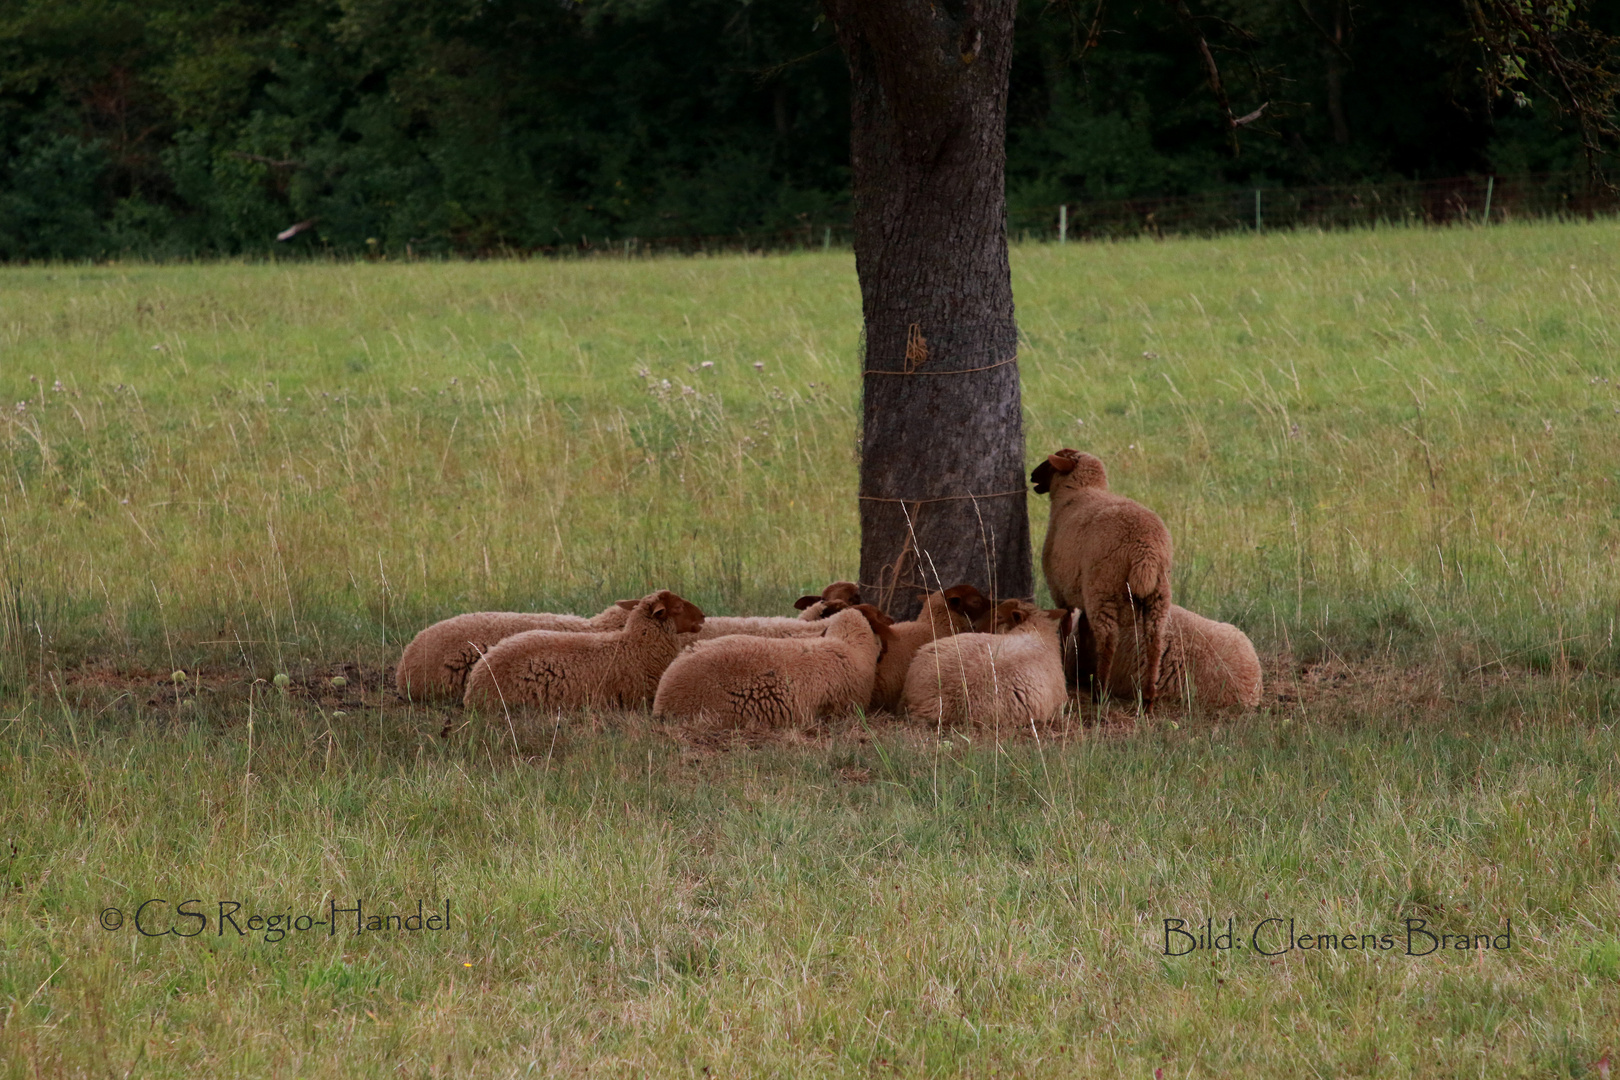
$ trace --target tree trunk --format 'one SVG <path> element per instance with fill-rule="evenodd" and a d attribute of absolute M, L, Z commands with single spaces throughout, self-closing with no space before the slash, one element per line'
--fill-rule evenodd
<path fill-rule="evenodd" d="M 957 3 L 937 0 L 824 0 L 851 70 L 855 249 L 865 327 L 860 487 L 862 592 L 901 619 L 918 611 L 921 590 L 971 583 L 993 598 L 1033 597 L 1016 333 L 1005 230 L 1005 118 L 1016 0 Z"/>

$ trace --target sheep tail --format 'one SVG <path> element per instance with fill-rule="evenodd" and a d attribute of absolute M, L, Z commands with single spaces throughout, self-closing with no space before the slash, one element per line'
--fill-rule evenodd
<path fill-rule="evenodd" d="M 1168 567 L 1159 552 L 1149 552 L 1132 564 L 1127 577 L 1127 582 L 1133 602 L 1140 607 L 1151 604 L 1155 600 L 1168 604 L 1169 597 L 1167 592 L 1161 597 L 1162 586 L 1168 579 Z"/>

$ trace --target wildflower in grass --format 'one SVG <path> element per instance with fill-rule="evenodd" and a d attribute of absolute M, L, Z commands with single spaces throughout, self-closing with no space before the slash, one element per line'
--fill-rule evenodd
<path fill-rule="evenodd" d="M 177 685 L 184 684 L 187 680 L 186 673 L 182 670 L 174 670 L 170 677 L 172 682 Z"/>
<path fill-rule="evenodd" d="M 290 684 L 290 679 L 288 675 L 284 673 L 279 673 L 274 676 L 272 683 L 279 689 L 285 690 Z"/>
<path fill-rule="evenodd" d="M 330 681 L 332 687 L 337 688 L 342 688 L 346 686 L 348 681 L 345 677 L 340 675 L 332 677 Z"/>

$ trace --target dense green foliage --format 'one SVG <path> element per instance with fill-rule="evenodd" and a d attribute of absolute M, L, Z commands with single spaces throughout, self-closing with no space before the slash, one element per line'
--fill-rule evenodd
<path fill-rule="evenodd" d="M 611 240 L 806 227 L 847 219 L 847 71 L 814 0 L 593 0 L 12 0 L 0 13 L 0 259 L 266 252 L 277 232 L 300 220 L 314 224 L 282 249 L 427 253 L 595 245 Z M 1391 0 L 1209 0 L 1189 26 L 1169 3 L 1107 6 L 1096 35 L 1092 0 L 1026 3 L 1019 22 L 1009 138 L 1009 190 L 1014 210 L 1087 196 L 1179 193 L 1234 185 L 1554 168 L 1575 163 L 1577 140 L 1549 116 L 1550 101 L 1493 106 L 1479 80 L 1481 56 L 1463 4 L 1413 5 Z M 1236 115 L 1270 103 L 1234 148 L 1201 64 L 1198 35 L 1208 37 Z"/>

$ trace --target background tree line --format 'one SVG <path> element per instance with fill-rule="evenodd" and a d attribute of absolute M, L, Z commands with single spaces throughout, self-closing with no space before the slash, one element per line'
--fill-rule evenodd
<path fill-rule="evenodd" d="M 11 0 L 0 8 L 0 258 L 209 255 L 296 250 L 444 253 L 598 245 L 629 237 L 716 235 L 848 219 L 849 72 L 818 3 L 808 0 Z M 1007 186 L 1011 211 L 1086 198 L 1182 194 L 1235 186 L 1556 170 L 1583 164 L 1579 126 L 1503 62 L 1489 4 L 1452 0 L 1027 0 L 1018 17 L 1009 114 Z M 1563 5 L 1600 33 L 1591 68 L 1606 78 L 1620 4 Z M 312 224 L 286 244 L 274 237 L 296 221 Z"/>

